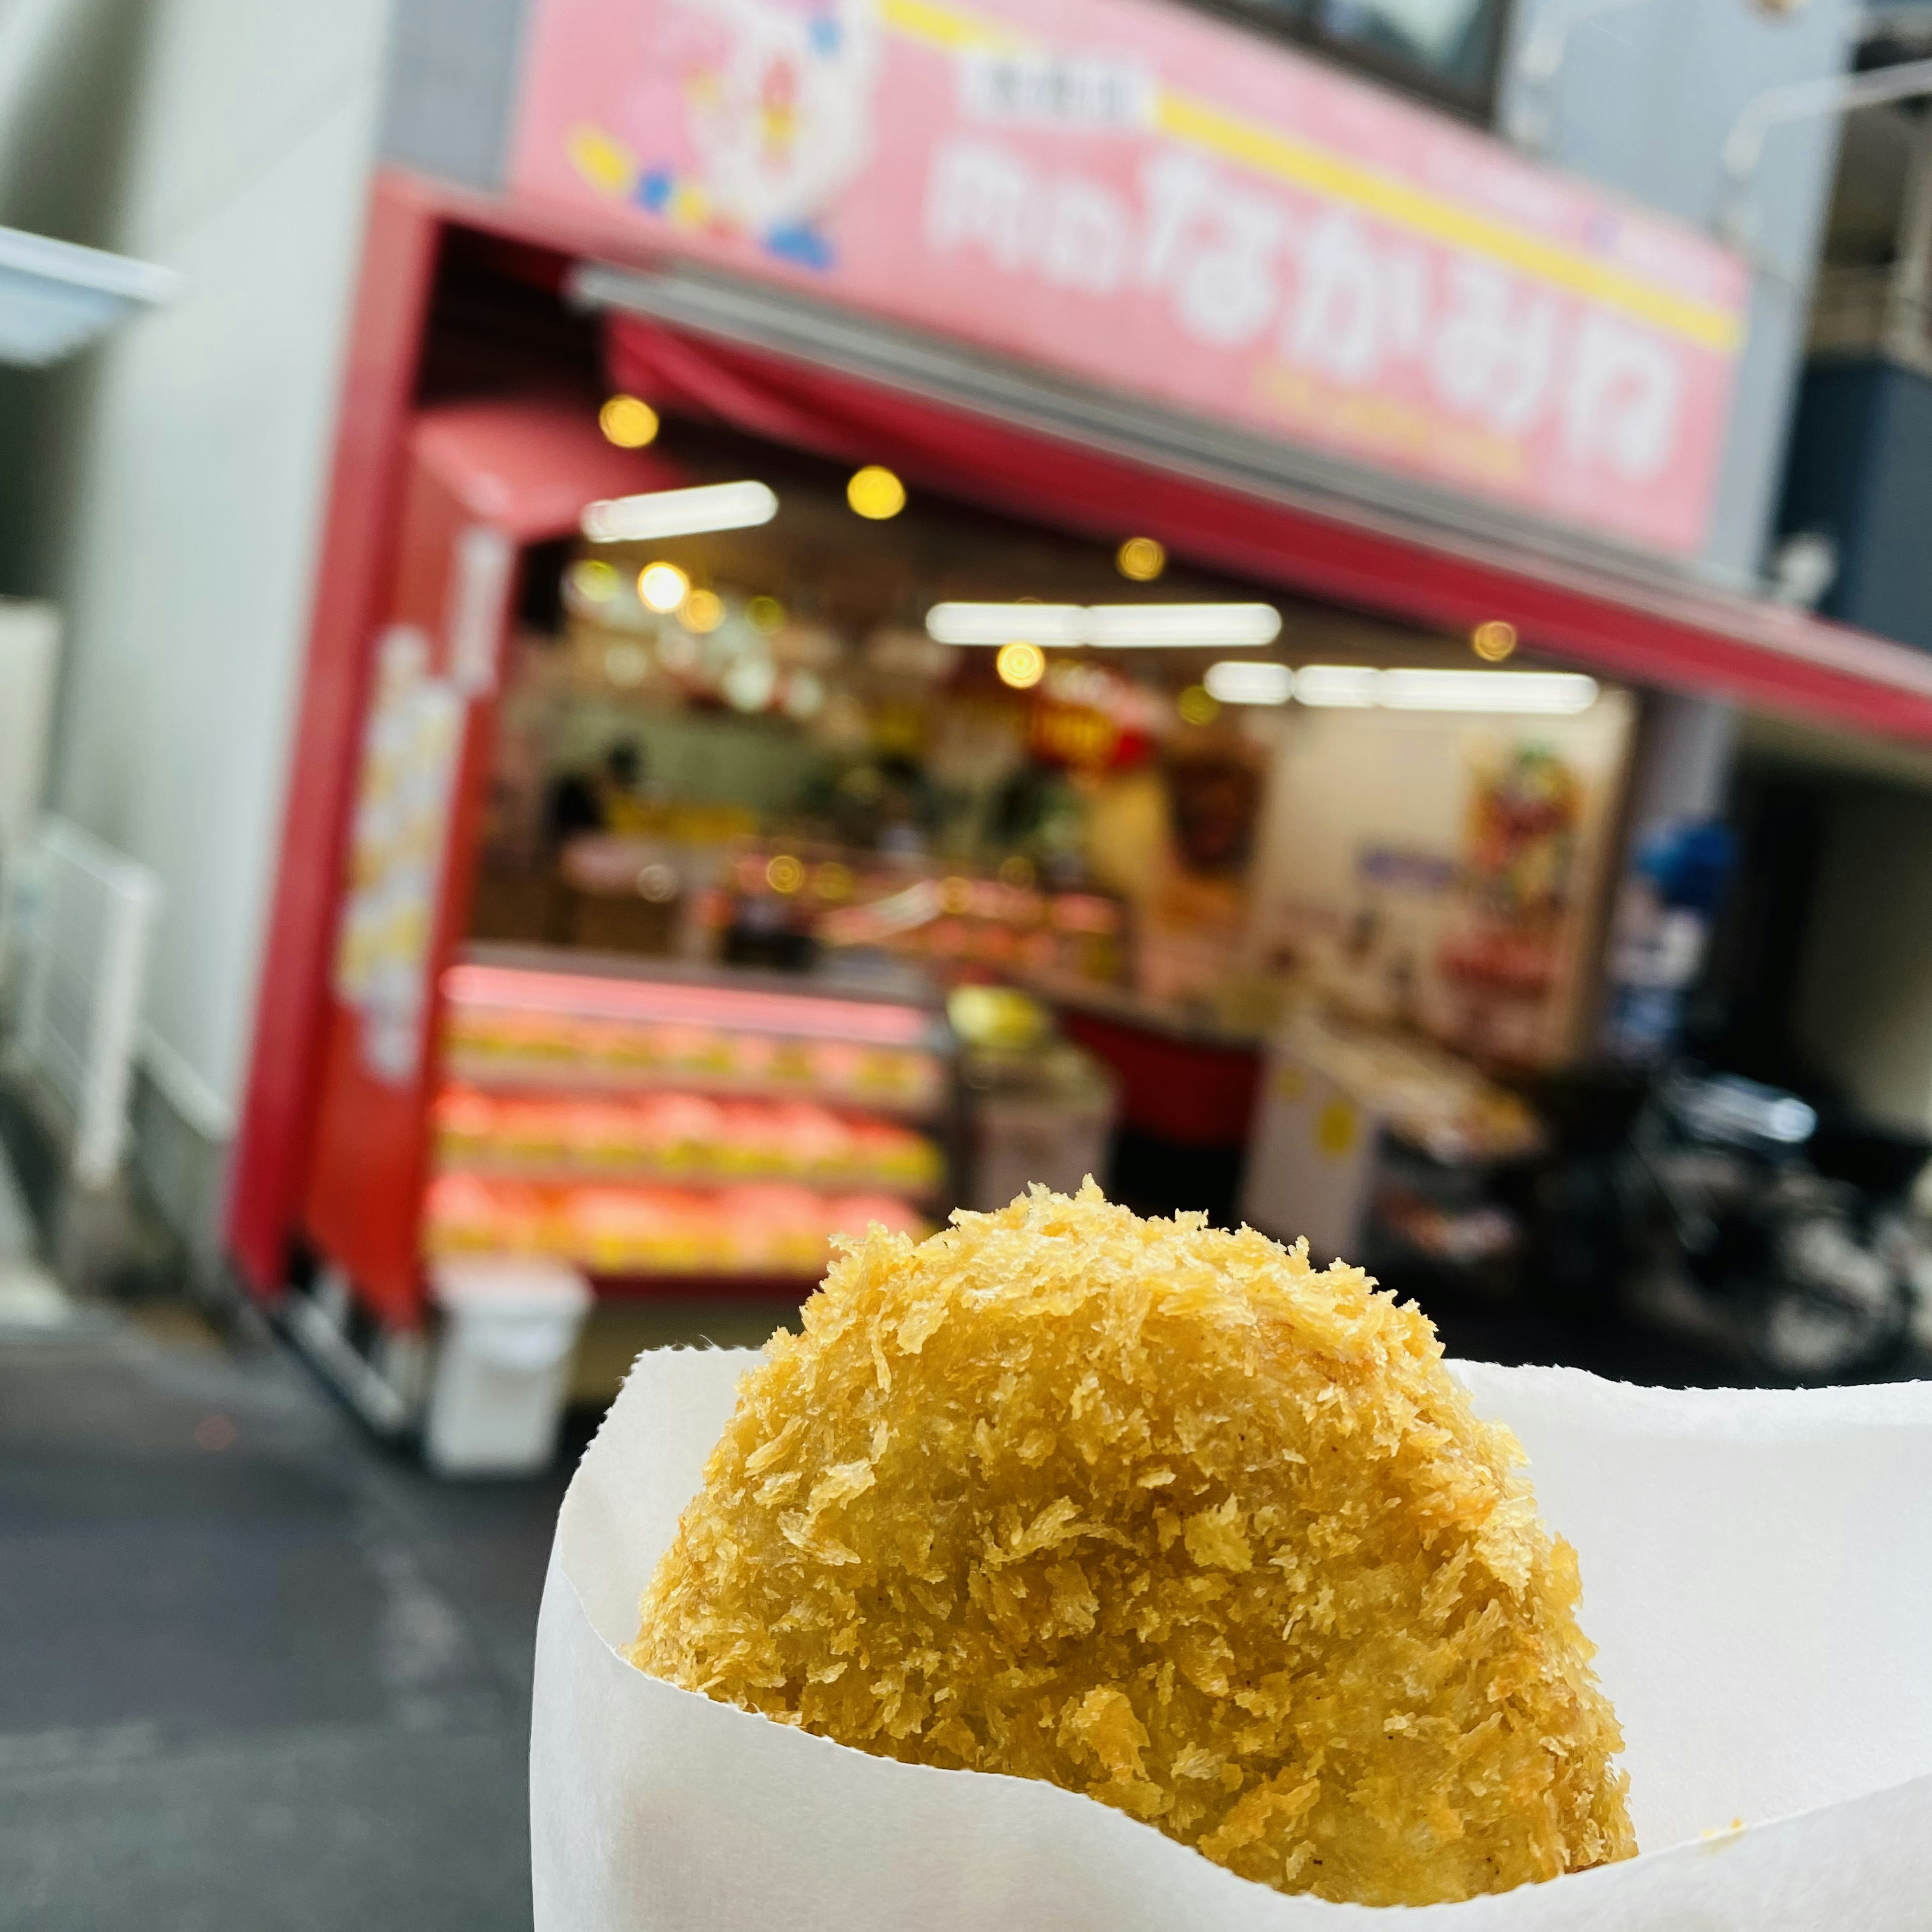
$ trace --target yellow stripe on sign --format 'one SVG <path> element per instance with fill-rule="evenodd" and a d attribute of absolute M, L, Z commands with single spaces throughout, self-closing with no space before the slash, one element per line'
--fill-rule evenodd
<path fill-rule="evenodd" d="M 1630 314 L 1724 355 L 1736 354 L 1744 336 L 1742 316 L 1714 304 L 1658 285 L 1584 252 L 1509 226 L 1457 201 L 1406 183 L 1330 151 L 1244 119 L 1207 102 L 1163 88 L 1160 91 L 1156 123 L 1161 130 L 1181 141 L 1458 249 L 1490 257 L 1543 282 Z M 940 0 L 880 0 L 881 17 L 890 28 L 907 38 L 946 52 L 1016 50 L 1038 44 L 1016 30 Z"/>
<path fill-rule="evenodd" d="M 1029 44 L 1026 37 L 1000 23 L 988 21 L 959 9 L 925 0 L 880 0 L 880 14 L 886 26 L 906 36 L 950 52 L 1016 50 Z"/>
<path fill-rule="evenodd" d="M 1156 122 L 1165 133 L 1263 173 L 1272 175 L 1466 251 L 1488 255 L 1548 284 L 1630 313 L 1722 353 L 1735 353 L 1742 337 L 1738 316 L 1714 304 L 1656 285 L 1587 254 L 1508 226 L 1459 202 L 1408 184 L 1323 149 L 1249 122 L 1204 102 L 1162 89 Z"/>

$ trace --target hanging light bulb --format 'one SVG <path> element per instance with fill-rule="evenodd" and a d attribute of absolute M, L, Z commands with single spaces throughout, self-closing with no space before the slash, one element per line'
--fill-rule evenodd
<path fill-rule="evenodd" d="M 884 520 L 896 515 L 904 508 L 908 496 L 904 484 L 894 472 L 881 465 L 868 465 L 855 472 L 846 486 L 848 504 L 856 514 L 871 520 Z"/>
<path fill-rule="evenodd" d="M 716 592 L 706 589 L 693 588 L 684 599 L 680 615 L 687 628 L 701 634 L 716 630 L 725 616 L 725 608 L 722 599 Z"/>
<path fill-rule="evenodd" d="M 599 427 L 606 440 L 619 448 L 640 448 L 652 442 L 659 432 L 660 420 L 656 412 L 643 400 L 625 393 L 611 396 L 602 406 L 598 414 Z"/>
<path fill-rule="evenodd" d="M 640 572 L 638 582 L 639 596 L 647 608 L 662 615 L 676 611 L 684 603 L 692 589 L 686 573 L 674 564 L 662 560 L 648 563 Z"/>
<path fill-rule="evenodd" d="M 1045 656 L 1037 646 L 1028 642 L 1010 642 L 999 650 L 995 662 L 995 670 L 1001 682 L 1016 689 L 1030 689 L 1040 683 L 1046 668 Z"/>

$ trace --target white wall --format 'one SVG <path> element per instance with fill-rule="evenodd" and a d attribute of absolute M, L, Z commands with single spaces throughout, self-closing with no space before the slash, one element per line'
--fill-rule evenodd
<path fill-rule="evenodd" d="M 1261 964 L 1289 958 L 1314 985 L 1342 994 L 1358 1012 L 1416 1021 L 1441 1037 L 1488 1047 L 1528 1061 L 1562 1064 L 1578 1052 L 1590 994 L 1600 910 L 1636 708 L 1627 694 L 1611 690 L 1582 715 L 1535 718 L 1297 706 L 1282 716 L 1257 837 L 1252 886 L 1252 940 Z M 1549 998 L 1499 1022 L 1495 1002 L 1483 1021 L 1440 971 L 1441 948 L 1470 912 L 1460 880 L 1471 857 L 1469 814 L 1479 782 L 1532 746 L 1555 752 L 1578 785 L 1575 850 Z M 1376 850 L 1408 862 L 1394 878 L 1365 877 L 1364 859 Z M 1358 926 L 1372 914 L 1372 938 Z"/>
<path fill-rule="evenodd" d="M 177 1112 L 205 1137 L 223 1138 L 242 1088 L 276 848 L 382 76 L 387 0 L 157 0 L 137 87 L 124 193 L 108 244 L 178 271 L 179 298 L 100 351 L 92 390 L 71 424 L 79 470 L 58 572 L 69 629 L 51 790 L 57 808 L 160 873 L 166 890 L 147 1002 L 148 1070 Z"/>

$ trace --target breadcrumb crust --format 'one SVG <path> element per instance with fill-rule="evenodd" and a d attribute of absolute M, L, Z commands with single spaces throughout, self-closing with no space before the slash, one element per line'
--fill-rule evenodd
<path fill-rule="evenodd" d="M 1292 1892 L 1376 1905 L 1453 1901 L 1632 1855 L 1619 1731 L 1574 1614 L 1580 1589 L 1574 1552 L 1542 1528 L 1510 1432 L 1475 1418 L 1426 1320 L 1346 1265 L 1323 1270 L 1256 1233 L 1213 1231 L 1198 1215 L 1142 1221 L 1089 1184 L 1076 1198 L 1034 1191 L 994 1214 L 957 1214 L 953 1227 L 920 1244 L 875 1228 L 836 1262 L 802 1319 L 740 1383 L 738 1406 L 645 1595 L 632 1663 L 676 1684 L 894 1759 L 1042 1778 L 1119 1808 L 1240 1874 Z"/>

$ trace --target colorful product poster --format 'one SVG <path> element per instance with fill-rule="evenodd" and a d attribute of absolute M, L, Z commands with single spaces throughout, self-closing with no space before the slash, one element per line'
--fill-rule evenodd
<path fill-rule="evenodd" d="M 606 217 L 615 232 L 1114 390 L 1657 551 L 1695 553 L 1708 521 L 1748 295 L 1743 262 L 1700 234 L 1528 162 L 1485 135 L 1246 33 L 1179 8 L 1106 0 L 542 0 L 534 19 L 509 184 L 520 200 Z"/>
<path fill-rule="evenodd" d="M 333 976 L 337 997 L 360 1017 L 362 1058 L 373 1076 L 390 1084 L 406 1084 L 421 1064 L 428 998 L 429 958 L 464 721 L 464 700 L 448 681 L 428 674 L 429 640 L 416 627 L 394 626 L 379 645 L 375 693 L 367 719 L 352 830 L 348 888 Z"/>

